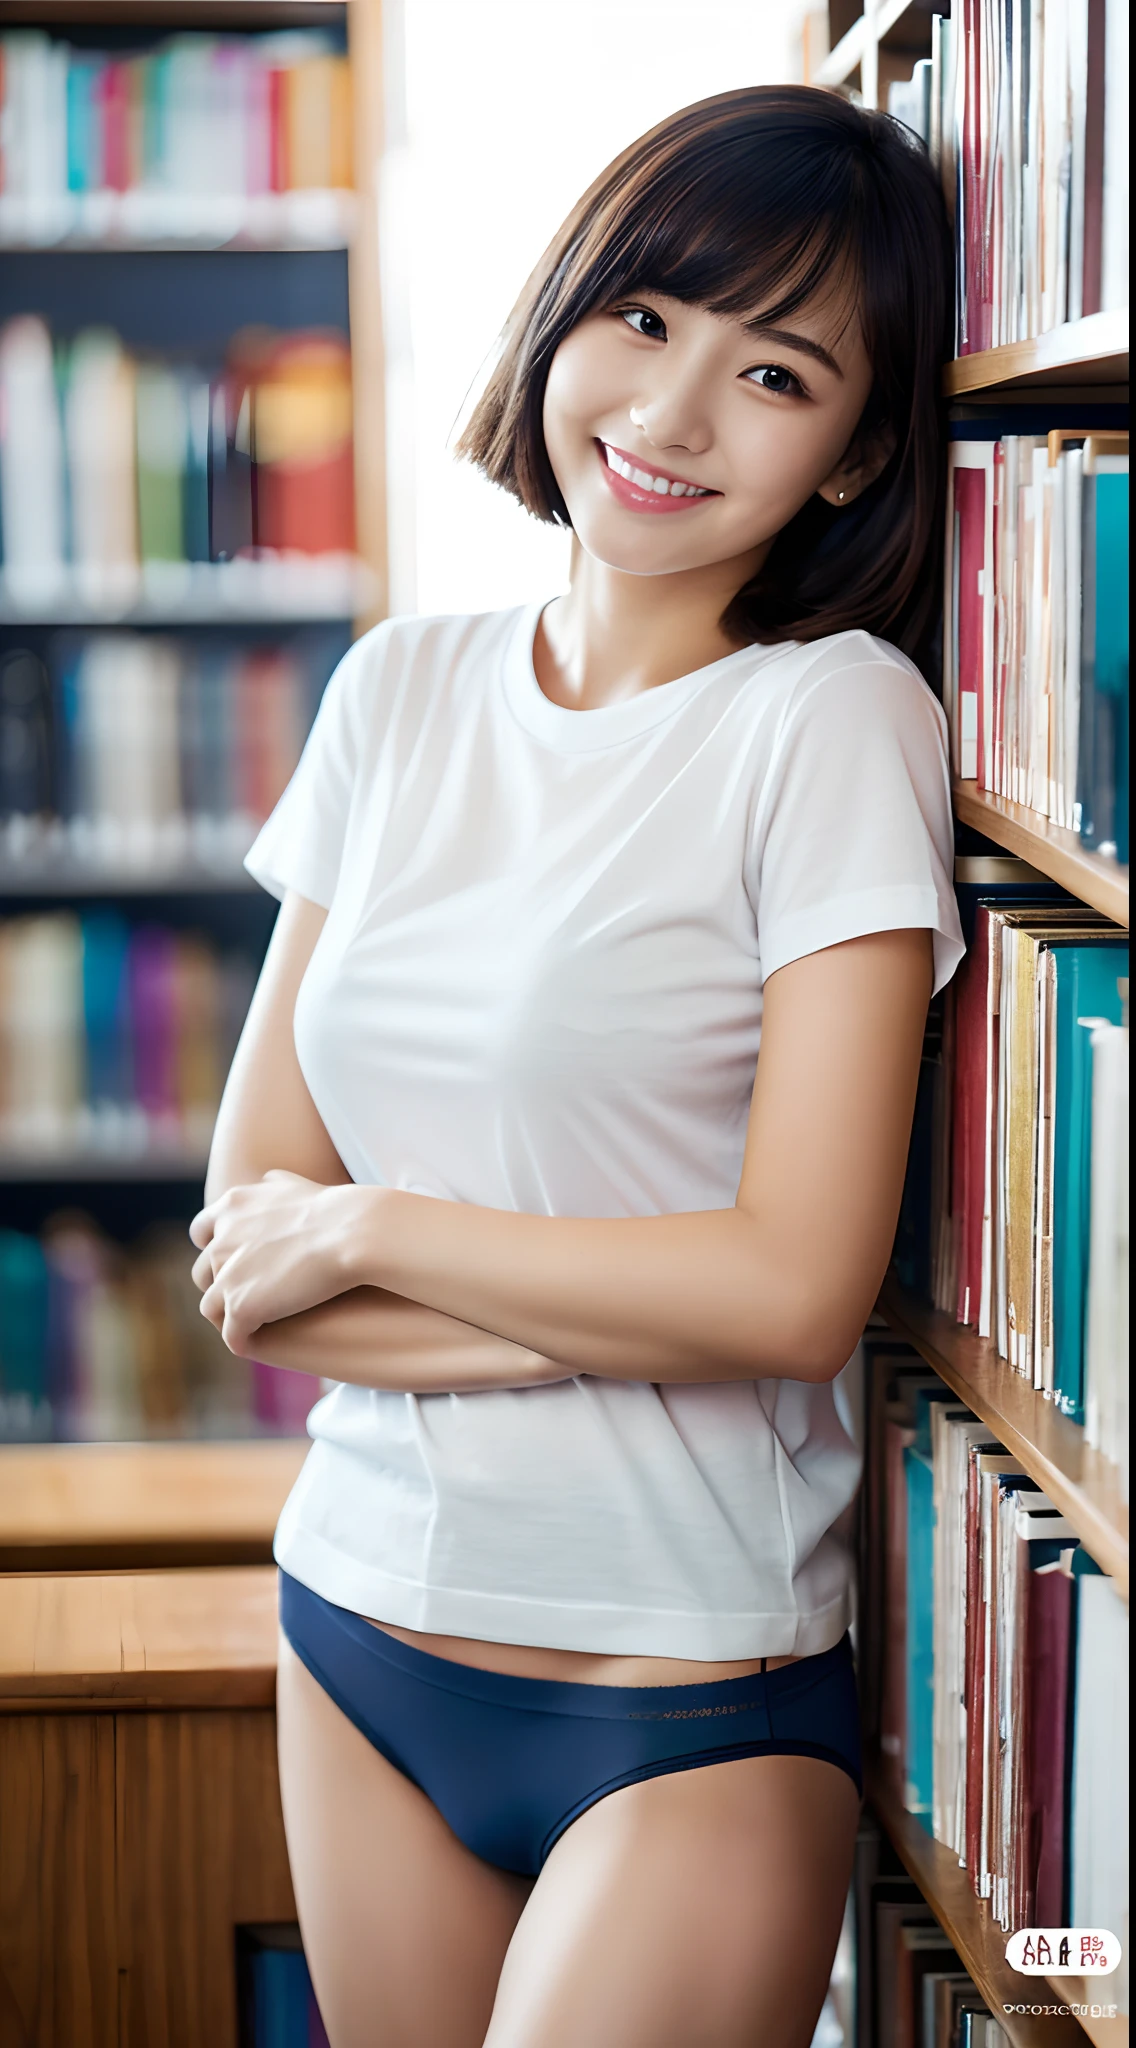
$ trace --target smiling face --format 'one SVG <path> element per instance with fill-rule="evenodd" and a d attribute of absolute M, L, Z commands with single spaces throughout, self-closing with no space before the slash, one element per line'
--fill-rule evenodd
<path fill-rule="evenodd" d="M 580 320 L 556 349 L 542 407 L 545 445 L 578 542 L 588 554 L 611 568 L 635 575 L 673 574 L 736 563 L 738 587 L 757 571 L 774 538 L 815 492 L 845 504 L 872 481 L 887 459 L 887 447 L 850 448 L 871 389 L 872 371 L 857 321 L 832 299 L 794 314 L 787 329 L 724 316 L 646 289 Z"/>

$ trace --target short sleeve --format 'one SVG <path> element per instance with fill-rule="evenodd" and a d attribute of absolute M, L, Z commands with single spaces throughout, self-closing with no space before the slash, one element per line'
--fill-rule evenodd
<path fill-rule="evenodd" d="M 748 882 L 755 914 L 763 975 L 815 951 L 875 932 L 921 927 L 933 933 L 936 991 L 950 979 L 964 951 L 953 884 L 953 832 L 945 728 L 941 707 L 916 672 L 865 638 L 841 665 L 824 664 L 801 680 L 783 720 L 755 815 Z"/>
<path fill-rule="evenodd" d="M 330 677 L 296 771 L 246 856 L 244 864 L 257 882 L 280 900 L 290 889 L 326 909 L 331 906 L 342 858 L 360 750 L 361 688 L 375 657 L 375 644 L 383 628 L 355 643 Z"/>

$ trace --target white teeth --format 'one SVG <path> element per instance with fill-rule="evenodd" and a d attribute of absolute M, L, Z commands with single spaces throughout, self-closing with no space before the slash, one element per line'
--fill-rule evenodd
<path fill-rule="evenodd" d="M 660 495 L 700 497 L 710 494 L 699 487 L 655 476 L 630 464 L 607 444 L 603 444 L 609 467 L 622 477 L 635 483 L 640 489 Z"/>

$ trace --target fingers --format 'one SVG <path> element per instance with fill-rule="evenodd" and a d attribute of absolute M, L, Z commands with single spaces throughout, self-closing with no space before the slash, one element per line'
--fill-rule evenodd
<path fill-rule="evenodd" d="M 218 1281 L 205 1289 L 199 1306 L 200 1312 L 219 1332 L 228 1349 L 236 1356 L 244 1357 L 249 1355 L 248 1346 L 256 1330 L 249 1327 L 247 1313 L 242 1315 L 238 1300 L 226 1300 L 222 1284 Z"/>
<path fill-rule="evenodd" d="M 219 1282 L 214 1282 L 204 1289 L 198 1310 L 204 1318 L 220 1331 L 224 1320 L 225 1310 L 225 1303 L 223 1291 Z"/>
<path fill-rule="evenodd" d="M 202 1249 L 209 1244 L 214 1234 L 216 1204 L 205 1207 L 195 1215 L 189 1227 L 189 1237 L 196 1248 Z"/>
<path fill-rule="evenodd" d="M 194 1263 L 191 1272 L 192 1279 L 199 1291 L 205 1292 L 212 1284 L 216 1276 L 214 1272 L 211 1252 L 207 1249 L 202 1252 Z"/>

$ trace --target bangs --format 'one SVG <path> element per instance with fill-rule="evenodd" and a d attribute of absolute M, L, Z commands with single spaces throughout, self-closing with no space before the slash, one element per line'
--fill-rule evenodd
<path fill-rule="evenodd" d="M 722 622 L 753 641 L 807 639 L 857 626 L 888 635 L 908 652 L 917 652 L 934 609 L 930 578 L 944 493 L 945 431 L 939 384 L 950 340 L 952 253 L 944 199 L 922 143 L 886 115 L 866 112 L 834 93 L 803 87 L 768 87 L 728 92 L 682 110 L 631 145 L 587 191 L 532 274 L 509 320 L 496 368 L 457 448 L 540 519 L 570 523 L 544 444 L 542 418 L 549 365 L 562 340 L 584 318 L 637 293 L 656 292 L 756 328 L 780 324 L 807 306 L 831 312 L 836 337 L 858 319 L 874 380 L 858 435 L 885 431 L 893 452 L 883 472 L 850 509 L 837 513 L 815 497 L 777 538 L 761 573 L 739 593 Z"/>
<path fill-rule="evenodd" d="M 697 182 L 675 177 L 675 165 L 636 193 L 632 213 L 611 223 L 610 239 L 592 269 L 598 293 L 590 310 L 602 310 L 630 291 L 651 291 L 754 326 L 778 324 L 815 302 L 834 306 L 837 339 L 859 310 L 862 266 L 856 200 L 849 179 L 835 175 L 831 163 L 805 158 L 798 178 L 785 177 L 784 157 L 774 137 L 764 134 L 751 138 L 726 137 L 707 150 Z M 783 192 L 775 204 L 739 206 L 739 193 L 777 190 L 778 158 Z"/>

